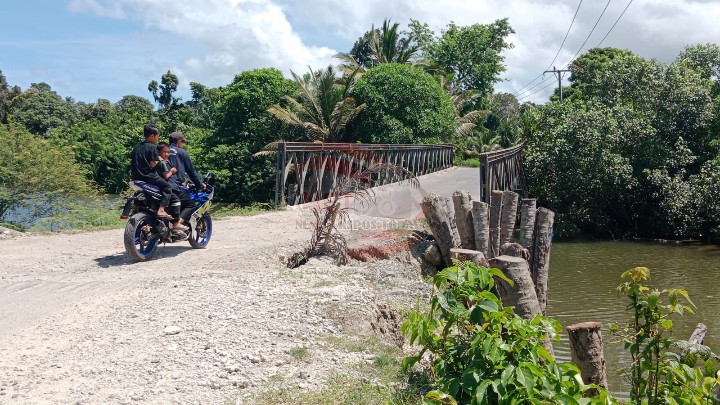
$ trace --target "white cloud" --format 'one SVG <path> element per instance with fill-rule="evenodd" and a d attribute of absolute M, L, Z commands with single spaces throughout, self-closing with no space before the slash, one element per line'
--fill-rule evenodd
<path fill-rule="evenodd" d="M 374 24 L 378 26 L 386 17 L 405 26 L 412 18 L 426 23 L 437 32 L 453 21 L 460 25 L 491 22 L 507 16 L 516 33 L 509 38 L 515 47 L 505 53 L 507 69 L 503 77 L 507 80 L 497 86 L 498 90 L 515 92 L 547 68 L 558 50 L 580 0 L 490 0 L 473 2 L 458 0 L 367 0 L 363 2 L 334 0 L 69 0 L 70 9 L 94 13 L 102 17 L 125 18 L 143 22 L 149 30 L 162 30 L 202 45 L 202 51 L 192 46 L 194 53 L 179 54 L 167 62 L 183 77 L 209 85 L 225 85 L 237 74 L 248 69 L 263 67 L 275 67 L 287 73 L 291 69 L 303 73 L 307 66 L 322 67 L 335 62 L 331 56 L 339 51 L 348 51 L 355 40 Z M 720 41 L 720 2 L 707 0 L 635 0 L 602 45 L 628 49 L 644 57 L 669 62 L 688 44 Z M 553 65 L 561 68 L 572 59 L 596 22 L 606 3 L 602 1 L 584 1 L 566 42 Z M 627 1 L 611 2 L 582 52 L 597 45 L 627 5 Z M 546 100 L 553 86 L 527 99 L 538 102 Z"/>

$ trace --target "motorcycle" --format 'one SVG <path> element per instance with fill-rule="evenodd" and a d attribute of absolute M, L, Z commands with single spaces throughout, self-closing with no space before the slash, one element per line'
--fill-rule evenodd
<path fill-rule="evenodd" d="M 148 261 L 155 254 L 160 243 L 174 243 L 183 241 L 187 239 L 192 248 L 199 249 L 205 248 L 209 242 L 212 234 L 212 220 L 209 211 L 214 193 L 214 188 L 207 183 L 212 176 L 208 173 L 205 177 L 204 182 L 207 188 L 200 190 L 190 182 L 185 186 L 181 186 L 193 202 L 193 212 L 189 221 L 185 223 L 189 228 L 188 234 L 181 232 L 172 232 L 170 220 L 165 218 L 158 218 L 156 215 L 162 195 L 159 187 L 143 181 L 131 181 L 130 185 L 134 192 L 127 200 L 120 219 L 128 219 L 124 233 L 124 245 L 127 253 L 134 261 Z"/>

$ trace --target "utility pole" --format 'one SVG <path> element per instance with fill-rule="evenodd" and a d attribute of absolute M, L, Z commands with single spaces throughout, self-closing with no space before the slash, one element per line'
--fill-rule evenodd
<path fill-rule="evenodd" d="M 552 70 L 547 70 L 543 72 L 543 76 L 546 73 L 552 73 L 557 77 L 558 81 L 558 85 L 560 97 L 560 101 L 562 101 L 563 97 L 562 88 L 562 84 L 561 84 L 564 73 L 569 72 L 571 71 L 568 69 L 563 69 L 557 70 L 554 65 Z"/>

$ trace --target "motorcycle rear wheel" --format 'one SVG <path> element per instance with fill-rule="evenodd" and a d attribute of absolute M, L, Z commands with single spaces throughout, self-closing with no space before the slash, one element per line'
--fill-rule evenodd
<path fill-rule="evenodd" d="M 131 217 L 126 225 L 124 233 L 124 243 L 127 254 L 134 260 L 138 262 L 150 260 L 155 253 L 159 244 L 159 239 L 157 236 L 153 238 L 151 236 L 153 232 L 153 218 L 149 215 L 145 213 L 137 213 Z"/>
<path fill-rule="evenodd" d="M 206 247 L 210 240 L 212 233 L 212 220 L 210 214 L 206 213 L 198 219 L 195 227 L 191 226 L 190 233 L 188 240 L 191 246 L 195 249 L 202 249 Z"/>

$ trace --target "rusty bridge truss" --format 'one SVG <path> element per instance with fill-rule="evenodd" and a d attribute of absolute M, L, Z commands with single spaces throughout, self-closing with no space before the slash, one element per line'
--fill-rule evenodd
<path fill-rule="evenodd" d="M 453 145 L 448 144 L 426 145 L 359 144 L 349 143 L 327 143 L 281 142 L 277 144 L 276 163 L 276 202 L 277 206 L 301 204 L 321 200 L 327 197 L 341 176 L 349 177 L 358 172 L 379 163 L 398 166 L 417 176 L 426 174 L 452 167 L 454 155 Z M 389 179 L 379 177 L 374 187 L 390 183 Z"/>
<path fill-rule="evenodd" d="M 489 203 L 492 190 L 511 191 L 518 193 L 521 197 L 527 195 L 527 182 L 523 164 L 523 144 L 517 146 L 505 149 L 480 154 L 480 183 L 481 201 Z"/>

